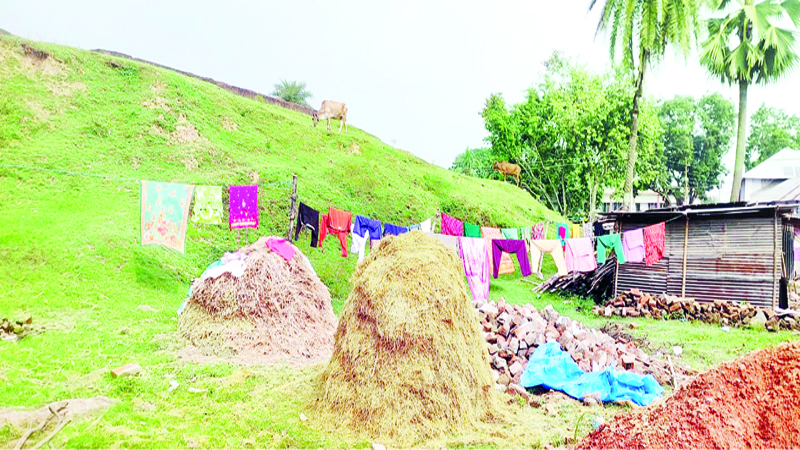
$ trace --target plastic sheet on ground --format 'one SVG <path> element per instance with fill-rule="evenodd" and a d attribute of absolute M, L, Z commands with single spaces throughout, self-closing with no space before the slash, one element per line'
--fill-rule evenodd
<path fill-rule="evenodd" d="M 520 385 L 526 388 L 530 388 L 538 386 L 561 391 L 574 398 L 581 399 L 593 393 L 599 393 L 603 402 L 628 399 L 641 406 L 647 406 L 662 395 L 664 391 L 652 375 L 644 375 L 627 372 L 617 372 L 613 367 L 609 367 L 602 371 L 585 373 L 578 366 L 569 354 L 562 350 L 558 342 L 551 342 L 540 346 L 536 350 L 531 356 L 521 376 Z"/>

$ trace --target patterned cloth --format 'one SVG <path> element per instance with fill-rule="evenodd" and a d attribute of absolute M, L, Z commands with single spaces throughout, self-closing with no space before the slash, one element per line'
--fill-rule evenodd
<path fill-rule="evenodd" d="M 650 266 L 663 258 L 663 256 L 665 245 L 665 223 L 661 221 L 661 223 L 645 227 L 643 231 L 645 243 L 645 265 Z"/>
<path fill-rule="evenodd" d="M 463 236 L 464 229 L 463 222 L 455 218 L 444 213 L 441 213 L 441 234 L 453 236 Z"/>
<path fill-rule="evenodd" d="M 195 200 L 192 221 L 196 223 L 211 224 L 220 224 L 222 221 L 222 188 L 219 186 L 196 186 L 195 191 Z"/>
<path fill-rule="evenodd" d="M 557 235 L 558 239 L 562 241 L 562 247 L 566 247 L 566 240 L 570 238 L 569 229 L 568 225 L 563 223 L 557 223 Z"/>
<path fill-rule="evenodd" d="M 259 222 L 258 199 L 258 185 L 247 185 L 245 186 L 229 186 L 229 205 L 230 209 L 229 216 L 229 229 L 240 228 L 258 228 Z"/>
<path fill-rule="evenodd" d="M 542 240 L 546 239 L 545 232 L 545 224 L 544 222 L 540 222 L 533 227 L 532 236 L 532 240 Z"/>
<path fill-rule="evenodd" d="M 176 250 L 181 253 L 185 253 L 185 239 L 190 205 L 195 186 L 189 185 L 148 181 L 142 180 L 140 189 L 141 199 L 140 215 L 141 219 L 141 245 L 159 245 Z"/>

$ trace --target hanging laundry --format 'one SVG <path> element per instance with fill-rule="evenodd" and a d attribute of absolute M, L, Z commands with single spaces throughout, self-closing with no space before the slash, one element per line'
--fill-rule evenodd
<path fill-rule="evenodd" d="M 453 249 L 457 253 L 459 252 L 458 237 L 436 233 L 425 233 L 428 235 L 436 239 L 444 245 L 449 248 Z"/>
<path fill-rule="evenodd" d="M 420 231 L 425 232 L 431 233 L 432 232 L 433 220 L 431 219 L 426 219 L 426 220 L 420 223 L 419 226 Z"/>
<path fill-rule="evenodd" d="M 354 224 L 354 233 L 363 236 L 368 232 L 370 240 L 381 240 L 381 231 L 382 225 L 379 220 L 368 218 L 357 214 Z"/>
<path fill-rule="evenodd" d="M 566 240 L 570 238 L 568 225 L 563 223 L 557 223 L 557 235 L 558 239 L 562 241 L 562 247 L 566 247 Z"/>
<path fill-rule="evenodd" d="M 323 247 L 323 242 L 327 236 L 328 232 L 328 227 L 327 227 L 329 216 L 326 214 L 320 214 L 320 219 L 319 226 L 320 230 L 319 232 L 318 247 L 321 248 Z"/>
<path fill-rule="evenodd" d="M 520 229 L 519 227 L 520 238 L 529 242 L 532 240 L 532 233 L 533 227 L 521 227 Z"/>
<path fill-rule="evenodd" d="M 593 227 L 592 223 L 588 222 L 582 225 L 583 236 L 586 237 L 594 237 L 593 234 Z"/>
<path fill-rule="evenodd" d="M 351 243 L 352 241 L 350 252 L 358 255 L 358 261 L 360 264 L 363 260 L 366 252 L 366 243 L 369 239 L 369 233 L 367 229 L 360 230 L 356 224 L 357 223 L 353 223 L 351 235 Z M 356 221 L 357 222 L 359 217 L 363 216 L 357 216 Z"/>
<path fill-rule="evenodd" d="M 311 232 L 311 240 L 310 247 L 317 247 L 319 238 L 319 212 L 316 210 L 301 202 L 298 209 L 298 214 L 296 222 L 294 239 L 296 242 L 302 230 L 307 227 Z"/>
<path fill-rule="evenodd" d="M 504 239 L 501 230 L 499 228 L 481 227 L 482 236 L 487 242 L 487 246 L 489 249 L 490 264 L 494 265 L 493 255 L 491 251 L 492 240 L 497 239 Z M 504 253 L 501 258 L 499 274 L 511 274 L 515 272 L 515 266 L 512 261 L 510 255 Z"/>
<path fill-rule="evenodd" d="M 568 272 L 589 272 L 595 270 L 597 265 L 594 255 L 594 251 L 591 238 L 577 238 L 575 239 L 567 239 L 566 243 L 565 258 Z"/>
<path fill-rule="evenodd" d="M 580 225 L 576 224 L 571 224 L 570 227 L 570 237 L 575 238 L 583 237 L 582 236 L 582 229 Z"/>
<path fill-rule="evenodd" d="M 420 225 L 418 224 L 413 224 L 415 225 L 411 225 L 408 227 L 409 231 L 419 231 L 420 229 Z"/>
<path fill-rule="evenodd" d="M 532 268 L 530 269 L 535 273 L 540 273 L 541 269 L 539 265 L 540 260 L 543 254 L 550 254 L 554 261 L 559 275 L 566 275 L 568 272 L 563 251 L 560 240 L 554 239 L 552 240 L 533 240 L 530 244 L 530 256 Z"/>
<path fill-rule="evenodd" d="M 457 236 L 463 236 L 464 229 L 463 222 L 444 213 L 441 213 L 441 233 L 446 235 Z"/>
<path fill-rule="evenodd" d="M 464 222 L 464 236 L 472 238 L 481 238 L 481 228 L 480 226 Z"/>
<path fill-rule="evenodd" d="M 192 221 L 196 223 L 211 224 L 219 225 L 222 221 L 222 190 L 221 186 L 195 186 L 195 197 Z"/>
<path fill-rule="evenodd" d="M 388 223 L 384 223 L 384 236 L 391 235 L 395 235 L 395 236 L 409 232 L 409 228 Z"/>
<path fill-rule="evenodd" d="M 351 222 L 352 216 L 350 212 L 339 210 L 333 207 L 329 207 L 327 226 L 327 233 L 334 234 L 338 236 L 342 252 L 342 257 L 347 257 L 347 236 L 351 231 Z"/>
<path fill-rule="evenodd" d="M 665 245 L 665 221 L 657 224 L 646 227 L 643 230 L 645 245 L 645 263 L 647 267 L 657 262 L 663 258 L 663 256 Z"/>
<path fill-rule="evenodd" d="M 293 245 L 286 240 L 281 238 L 269 238 L 266 242 L 266 246 L 279 255 L 288 262 L 295 255 L 296 251 Z"/>
<path fill-rule="evenodd" d="M 545 224 L 544 222 L 540 222 L 533 227 L 532 234 L 532 240 L 542 240 L 546 239 L 545 232 Z"/>
<path fill-rule="evenodd" d="M 159 245 L 173 249 L 183 254 L 185 253 L 186 232 L 190 205 L 195 186 L 182 184 L 154 182 L 142 180 L 140 190 L 141 202 L 140 211 L 141 245 Z"/>
<path fill-rule="evenodd" d="M 616 233 L 597 237 L 597 264 L 604 264 L 607 259 L 607 251 L 612 248 L 615 253 L 619 264 L 625 264 L 626 260 L 624 254 L 623 246 L 620 234 Z"/>
<path fill-rule="evenodd" d="M 259 222 L 258 199 L 258 185 L 246 185 L 244 186 L 229 186 L 229 229 L 250 228 L 258 228 Z"/>
<path fill-rule="evenodd" d="M 517 228 L 502 228 L 501 231 L 505 239 L 516 240 L 520 239 L 519 236 L 519 229 Z"/>
<path fill-rule="evenodd" d="M 519 263 L 521 272 L 523 276 L 529 276 L 531 272 L 528 255 L 525 244 L 526 243 L 522 240 L 496 239 L 492 241 L 493 269 L 493 276 L 495 279 L 498 277 L 500 265 L 500 261 L 503 253 L 515 253 Z"/>
<path fill-rule="evenodd" d="M 644 262 L 645 256 L 645 249 L 643 229 L 639 228 L 622 233 L 622 238 L 623 250 L 626 263 L 640 263 Z"/>
<path fill-rule="evenodd" d="M 468 284 L 472 293 L 473 299 L 477 301 L 488 301 L 490 288 L 488 248 L 484 239 L 480 238 L 458 237 L 459 247 L 459 253 L 463 261 L 464 269 Z"/>

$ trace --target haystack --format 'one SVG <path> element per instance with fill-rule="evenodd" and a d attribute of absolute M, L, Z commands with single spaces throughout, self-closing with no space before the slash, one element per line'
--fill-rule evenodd
<path fill-rule="evenodd" d="M 246 257 L 243 276 L 236 277 L 230 273 L 224 273 L 217 278 L 197 279 L 192 287 L 192 291 L 178 324 L 179 333 L 206 355 L 235 356 L 248 362 L 260 363 L 281 360 L 296 363 L 328 357 L 332 351 L 336 320 L 332 307 L 329 291 L 316 274 L 305 256 L 298 249 L 289 262 L 265 245 L 269 238 L 264 237 L 238 251 Z"/>
<path fill-rule="evenodd" d="M 460 262 L 453 253 L 435 239 L 417 231 L 382 240 L 380 246 L 356 269 L 352 279 L 352 290 L 342 310 L 331 361 L 321 375 L 312 407 L 320 416 L 322 422 L 340 429 L 349 429 L 362 436 L 388 444 L 404 446 L 439 437 L 473 433 L 478 429 L 505 423 L 504 395 L 495 390 L 485 345 L 480 332 L 476 314 L 467 297 Z"/>

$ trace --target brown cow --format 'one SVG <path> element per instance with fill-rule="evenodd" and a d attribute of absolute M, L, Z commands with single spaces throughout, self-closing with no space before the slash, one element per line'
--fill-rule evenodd
<path fill-rule="evenodd" d="M 339 134 L 341 131 L 343 123 L 345 128 L 345 133 L 347 133 L 347 126 L 346 122 L 347 108 L 344 103 L 326 100 L 322 102 L 320 109 L 312 114 L 314 128 L 320 120 L 327 120 L 327 128 L 328 132 L 331 132 L 330 119 L 339 119 L 340 121 Z"/>
<path fill-rule="evenodd" d="M 521 168 L 519 165 L 510 163 L 504 161 L 502 162 L 495 162 L 492 167 L 497 170 L 503 174 L 503 180 L 506 181 L 506 176 L 510 175 L 516 178 L 518 187 L 520 184 L 520 178 Z"/>

